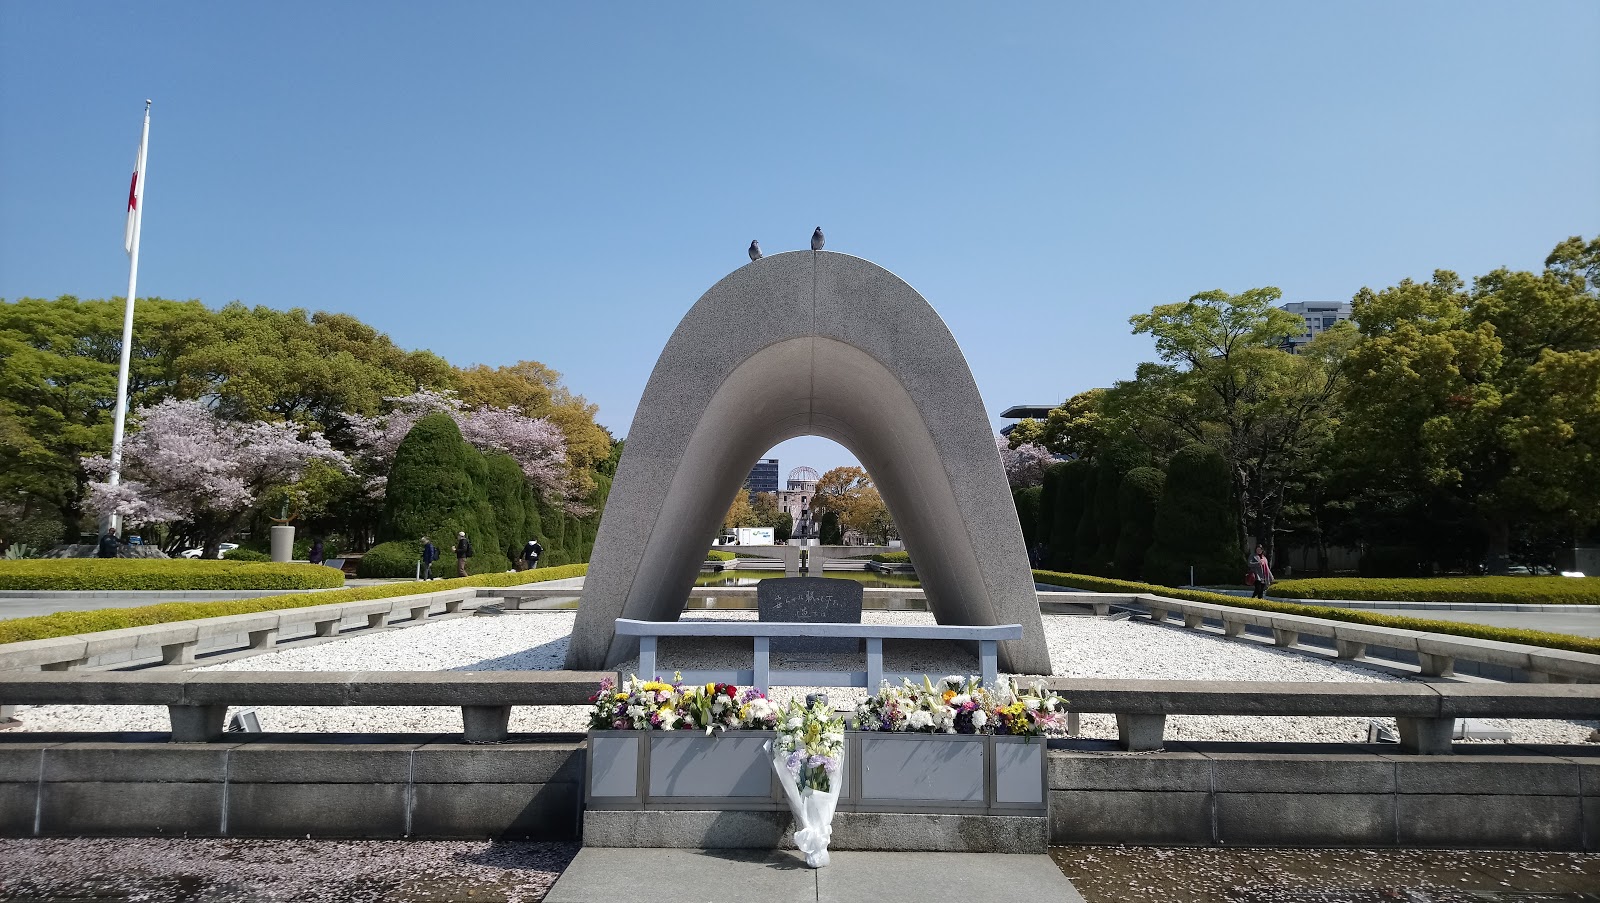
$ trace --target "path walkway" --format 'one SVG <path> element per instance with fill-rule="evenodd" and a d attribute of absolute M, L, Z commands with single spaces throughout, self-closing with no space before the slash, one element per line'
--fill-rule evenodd
<path fill-rule="evenodd" d="M 832 852 L 830 866 L 815 870 L 805 867 L 802 856 L 792 851 L 649 849 L 608 849 L 587 847 L 581 850 L 545 898 L 546 903 L 791 903 L 889 903 L 958 900 L 964 903 L 1013 903 L 1017 901 L 1084 903 L 1082 898 L 1048 856 L 957 853 Z"/>

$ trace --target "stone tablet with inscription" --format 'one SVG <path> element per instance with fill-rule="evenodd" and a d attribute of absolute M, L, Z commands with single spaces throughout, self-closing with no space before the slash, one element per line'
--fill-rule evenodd
<path fill-rule="evenodd" d="M 766 622 L 826 623 L 861 623 L 864 593 L 863 584 L 853 580 L 816 577 L 796 577 L 762 580 L 757 586 L 758 620 Z M 770 652 L 800 652 L 804 653 L 855 652 L 861 649 L 861 640 L 844 638 L 775 638 L 771 640 Z"/>

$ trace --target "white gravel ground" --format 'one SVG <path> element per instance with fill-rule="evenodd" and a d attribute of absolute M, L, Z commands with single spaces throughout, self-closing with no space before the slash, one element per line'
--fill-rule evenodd
<path fill-rule="evenodd" d="M 1400 679 L 1376 671 L 1204 633 L 1139 621 L 1044 615 L 1043 620 L 1056 675 L 1068 677 L 1288 681 L 1394 681 Z M 561 668 L 575 614 L 569 610 L 454 619 L 409 628 L 356 635 L 331 643 L 285 650 L 198 669 L 226 671 L 331 671 L 544 670 Z M 263 707 L 257 713 L 267 731 L 322 732 L 460 732 L 460 711 L 453 707 Z M 1174 740 L 1343 742 L 1365 740 L 1367 719 L 1314 717 L 1262 718 L 1176 715 L 1168 719 L 1167 737 Z M 166 731 L 169 725 L 164 707 L 114 706 L 40 706 L 19 709 L 24 731 Z M 975 658 L 950 643 L 885 643 L 886 671 L 933 674 L 974 673 Z M 749 641 L 680 641 L 662 642 L 660 667 L 689 669 L 749 667 Z M 1577 743 L 1585 741 L 1596 724 L 1537 720 L 1490 721 L 1511 730 L 1516 743 Z M 587 713 L 580 707 L 519 707 L 513 711 L 512 731 L 582 731 Z M 774 656 L 773 667 L 862 669 L 861 656 L 840 655 Z M 865 623 L 934 623 L 928 613 L 868 611 L 862 616 Z M 1111 716 L 1083 715 L 1081 732 L 1092 739 L 1116 736 Z M 753 611 L 695 611 L 684 619 L 755 619 Z M 837 702 L 859 698 L 861 691 L 828 691 Z M 803 693 L 808 688 L 784 688 L 773 695 Z M 637 664 L 629 661 L 621 670 L 629 673 Z"/>

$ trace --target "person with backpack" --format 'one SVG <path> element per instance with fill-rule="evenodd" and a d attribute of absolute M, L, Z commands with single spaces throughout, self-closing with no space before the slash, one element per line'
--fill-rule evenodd
<path fill-rule="evenodd" d="M 528 541 L 523 550 L 523 556 L 527 570 L 537 568 L 538 559 L 542 553 L 542 546 L 536 538 Z"/>
<path fill-rule="evenodd" d="M 464 531 L 459 533 L 455 548 L 457 563 L 458 577 L 468 577 L 468 561 L 473 555 L 472 544 Z"/>

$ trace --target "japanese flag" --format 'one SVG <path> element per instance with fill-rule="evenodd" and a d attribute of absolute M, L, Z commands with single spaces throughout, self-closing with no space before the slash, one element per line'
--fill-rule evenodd
<path fill-rule="evenodd" d="M 144 187 L 144 174 L 145 150 L 143 140 L 141 144 L 130 184 L 127 202 L 127 215 L 125 229 L 125 249 L 130 255 L 133 253 L 134 239 Z"/>

